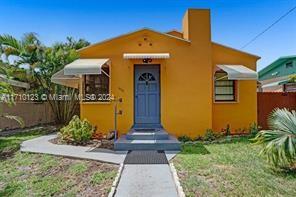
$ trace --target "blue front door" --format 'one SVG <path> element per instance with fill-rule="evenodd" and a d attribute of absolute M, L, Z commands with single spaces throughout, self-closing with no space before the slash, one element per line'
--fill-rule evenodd
<path fill-rule="evenodd" d="M 159 65 L 135 65 L 135 120 L 135 124 L 143 126 L 155 125 L 160 124 L 160 91 L 159 83 L 160 85 L 159 74 Z"/>

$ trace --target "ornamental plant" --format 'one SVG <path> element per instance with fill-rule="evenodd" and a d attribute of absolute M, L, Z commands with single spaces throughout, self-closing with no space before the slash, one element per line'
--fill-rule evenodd
<path fill-rule="evenodd" d="M 254 139 L 257 144 L 264 145 L 260 153 L 261 154 L 266 155 L 269 162 L 273 164 L 277 167 L 291 167 L 295 165 L 296 161 L 296 111 L 294 110 L 290 111 L 285 108 L 281 109 L 276 108 L 271 114 L 268 120 L 268 125 L 269 123 L 270 130 L 263 130 L 258 133 Z"/>
<path fill-rule="evenodd" d="M 91 138 L 95 130 L 95 127 L 92 126 L 89 121 L 85 119 L 83 120 L 82 120 L 76 115 L 72 117 L 72 118 L 68 125 L 67 125 L 60 129 L 60 131 L 58 134 L 59 138 L 63 141 L 67 143 L 76 144 L 84 144 L 88 142 Z"/>

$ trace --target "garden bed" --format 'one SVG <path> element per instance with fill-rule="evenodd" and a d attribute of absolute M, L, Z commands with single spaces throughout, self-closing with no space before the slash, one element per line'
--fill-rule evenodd
<path fill-rule="evenodd" d="M 59 138 L 58 137 L 48 141 L 54 144 L 61 145 L 66 145 L 83 146 L 95 148 L 99 148 L 111 150 L 114 150 L 114 140 L 110 140 L 102 139 L 103 140 L 91 139 L 91 140 L 87 142 L 82 144 L 72 143 L 67 143 Z"/>

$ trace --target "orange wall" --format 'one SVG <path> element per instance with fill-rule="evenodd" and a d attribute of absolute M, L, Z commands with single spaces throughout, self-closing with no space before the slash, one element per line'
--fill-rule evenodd
<path fill-rule="evenodd" d="M 143 61 L 135 60 L 127 60 L 123 59 L 123 53 L 170 53 L 170 58 L 163 60 L 153 60 L 151 64 L 160 64 L 161 74 L 161 123 L 168 132 L 176 136 L 187 135 L 195 137 L 204 133 L 206 129 L 211 128 L 219 129 L 225 126 L 228 122 L 235 127 L 240 127 L 256 120 L 256 82 L 240 82 L 240 102 L 235 104 L 213 104 L 213 66 L 217 63 L 231 63 L 231 62 L 250 65 L 254 69 L 256 62 L 253 57 L 227 49 L 213 45 L 211 41 L 210 18 L 209 10 L 189 10 L 183 20 L 184 24 L 183 29 L 184 33 L 190 38 L 190 41 L 181 40 L 155 32 L 151 30 L 145 29 L 88 47 L 80 51 L 80 58 L 109 58 L 111 61 L 111 94 L 124 100 L 119 105 L 119 109 L 123 111 L 123 114 L 118 116 L 118 129 L 120 134 L 126 133 L 132 127 L 134 120 L 134 65 Z M 114 128 L 114 103 L 81 103 L 81 117 L 86 118 L 93 124 L 97 126 L 100 131 L 107 132 Z M 240 118 L 236 115 L 239 114 Z"/>
<path fill-rule="evenodd" d="M 221 131 L 222 128 L 226 128 L 227 124 L 229 124 L 232 132 L 237 132 L 241 129 L 248 129 L 251 123 L 257 122 L 257 84 L 256 80 L 238 80 L 237 83 L 237 95 L 237 102 L 229 103 L 213 103 L 213 129 L 216 131 Z M 218 44 L 213 43 L 213 68 L 218 64 L 241 64 L 253 70 L 256 70 L 256 62 L 258 58 L 232 49 Z"/>

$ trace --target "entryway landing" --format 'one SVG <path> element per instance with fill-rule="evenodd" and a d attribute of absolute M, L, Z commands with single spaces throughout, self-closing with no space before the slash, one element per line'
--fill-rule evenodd
<path fill-rule="evenodd" d="M 162 128 L 133 128 L 127 133 L 129 134 L 121 136 L 115 143 L 114 146 L 115 150 L 119 151 L 138 150 L 150 150 L 179 151 L 181 148 L 180 143 L 174 136 L 170 135 Z"/>

